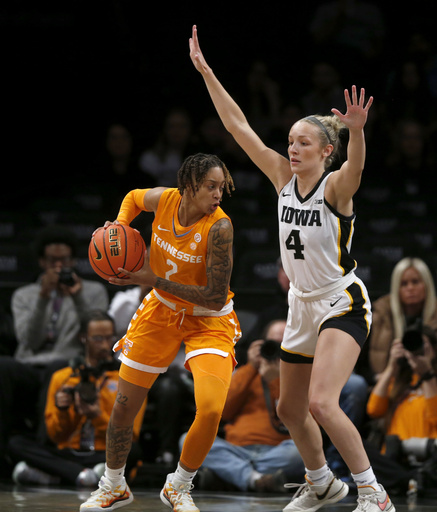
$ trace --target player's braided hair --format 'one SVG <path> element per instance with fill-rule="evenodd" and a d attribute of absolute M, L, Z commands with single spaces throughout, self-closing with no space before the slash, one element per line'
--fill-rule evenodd
<path fill-rule="evenodd" d="M 228 195 L 231 195 L 231 191 L 235 190 L 234 183 L 232 178 L 225 164 L 215 155 L 200 153 L 187 157 L 183 163 L 177 174 L 178 188 L 181 195 L 188 188 L 195 192 L 197 191 L 205 179 L 208 172 L 212 167 L 218 167 L 223 170 L 225 181 L 225 188 Z"/>

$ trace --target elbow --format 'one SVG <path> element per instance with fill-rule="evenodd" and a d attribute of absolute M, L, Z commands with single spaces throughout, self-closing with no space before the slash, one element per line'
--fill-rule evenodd
<path fill-rule="evenodd" d="M 221 311 L 226 304 L 226 300 L 218 302 L 219 301 L 214 301 L 210 303 L 209 302 L 208 309 L 215 311 Z"/>
<path fill-rule="evenodd" d="M 209 309 L 215 311 L 220 311 L 223 309 L 227 302 L 227 298 L 228 294 L 227 293 L 222 296 L 218 297 L 219 296 L 212 297 L 208 300 L 206 302 L 205 306 Z"/>

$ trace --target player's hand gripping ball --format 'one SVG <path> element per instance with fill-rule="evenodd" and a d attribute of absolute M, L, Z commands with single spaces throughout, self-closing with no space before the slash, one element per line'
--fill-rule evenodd
<path fill-rule="evenodd" d="M 143 266 L 146 247 L 144 240 L 138 231 L 126 225 L 116 224 L 112 224 L 104 228 L 98 229 L 93 235 L 89 245 L 88 255 L 90 263 L 94 271 L 101 277 L 106 280 L 112 277 L 123 278 L 127 277 L 117 269 L 122 268 L 128 271 L 133 272 L 140 270 Z"/>

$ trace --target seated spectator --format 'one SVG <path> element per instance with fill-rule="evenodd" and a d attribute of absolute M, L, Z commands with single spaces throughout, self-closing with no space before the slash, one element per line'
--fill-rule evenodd
<path fill-rule="evenodd" d="M 206 478 L 209 470 L 213 472 L 214 476 L 242 491 L 276 492 L 284 491 L 284 483 L 288 480 L 304 478 L 304 465 L 297 449 L 289 434 L 276 415 L 276 405 L 279 394 L 279 351 L 286 323 L 284 319 L 273 320 L 267 327 L 264 339 L 255 340 L 248 348 L 248 362 L 234 372 L 222 417 L 224 421 L 224 437 L 217 437 L 202 466 L 199 477 L 199 488 L 207 487 Z M 276 352 L 273 344 L 277 344 Z"/>
<path fill-rule="evenodd" d="M 423 323 L 437 330 L 437 305 L 434 281 L 430 269 L 422 259 L 408 257 L 399 261 L 392 270 L 390 293 L 379 298 L 372 303 L 373 318 L 371 331 L 368 344 L 368 361 L 371 374 L 368 379 L 372 385 L 388 364 L 392 341 L 401 338 L 407 326 L 414 324 L 418 319 Z"/>
<path fill-rule="evenodd" d="M 26 425 L 36 426 L 43 416 L 46 386 L 53 371 L 68 365 L 69 359 L 83 354 L 83 347 L 79 335 L 81 322 L 86 312 L 93 308 L 108 309 L 108 294 L 104 285 L 96 281 L 81 279 L 74 269 L 76 253 L 76 238 L 67 228 L 53 225 L 42 229 L 38 234 L 35 245 L 37 258 L 42 271 L 37 281 L 19 288 L 12 294 L 11 307 L 17 344 L 14 356 L 0 356 L 0 459 L 5 461 L 5 451 L 8 437 L 14 432 L 26 430 Z"/>
<path fill-rule="evenodd" d="M 388 362 L 371 393 L 367 406 L 367 412 L 371 418 L 380 418 L 383 422 L 383 440 L 381 451 L 404 467 L 413 469 L 418 463 L 426 461 L 436 451 L 437 437 L 437 333 L 427 325 L 408 330 L 401 339 L 395 339 L 392 343 Z M 437 458 L 434 458 L 434 473 L 437 468 Z M 436 480 L 435 475 L 431 474 L 434 487 Z M 422 483 L 426 486 L 426 481 Z"/>
<path fill-rule="evenodd" d="M 108 314 L 98 310 L 90 312 L 83 328 L 82 341 L 85 348 L 85 358 L 77 358 L 72 365 L 57 371 L 52 375 L 48 391 L 45 412 L 46 429 L 51 442 L 42 444 L 33 436 L 14 435 L 9 439 L 8 451 L 12 459 L 18 462 L 13 472 L 13 479 L 17 484 L 28 485 L 47 485 L 61 483 L 80 486 L 96 486 L 104 469 L 106 437 L 106 431 L 117 390 L 119 362 L 113 356 L 112 347 L 116 340 L 113 320 Z M 136 418 L 134 433 L 134 441 L 138 439 L 145 407 Z"/>
<path fill-rule="evenodd" d="M 119 339 L 124 336 L 131 320 L 145 296 L 150 292 L 151 288 L 143 286 L 135 286 L 125 290 L 117 291 L 112 298 L 109 305 L 108 313 L 113 319 L 115 323 L 115 329 L 116 335 Z"/>

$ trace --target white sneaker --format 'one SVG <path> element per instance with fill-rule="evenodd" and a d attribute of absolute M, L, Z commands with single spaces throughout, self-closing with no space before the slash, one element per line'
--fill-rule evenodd
<path fill-rule="evenodd" d="M 380 484 L 379 486 L 382 489 L 378 490 L 371 486 L 358 486 L 358 507 L 352 512 L 395 512 L 395 508 L 390 499 L 388 494 Z"/>
<path fill-rule="evenodd" d="M 175 512 L 200 512 L 193 502 L 190 492 L 194 486 L 192 483 L 171 482 L 172 473 L 167 478 L 163 488 L 160 493 L 160 497 L 163 503 L 170 507 Z"/>
<path fill-rule="evenodd" d="M 109 512 L 123 506 L 127 505 L 133 501 L 133 496 L 124 477 L 122 483 L 116 487 L 112 487 L 108 479 L 102 476 L 99 482 L 97 490 L 91 493 L 91 494 L 87 501 L 81 504 L 80 509 L 81 512 L 92 512 L 107 511 Z"/>
<path fill-rule="evenodd" d="M 349 488 L 347 484 L 334 476 L 332 478 L 329 484 L 325 485 L 316 485 L 311 483 L 305 475 L 306 483 L 302 484 L 285 484 L 286 488 L 299 487 L 291 501 L 283 510 L 285 512 L 315 512 L 324 505 L 336 503 L 345 497 L 349 493 Z"/>
<path fill-rule="evenodd" d="M 25 461 L 20 461 L 22 462 L 17 463 L 13 470 L 12 474 L 12 478 L 15 483 L 23 486 L 28 485 L 41 485 L 46 486 L 55 485 L 60 483 L 60 477 L 51 475 L 37 468 L 32 467 L 28 465 Z"/>

